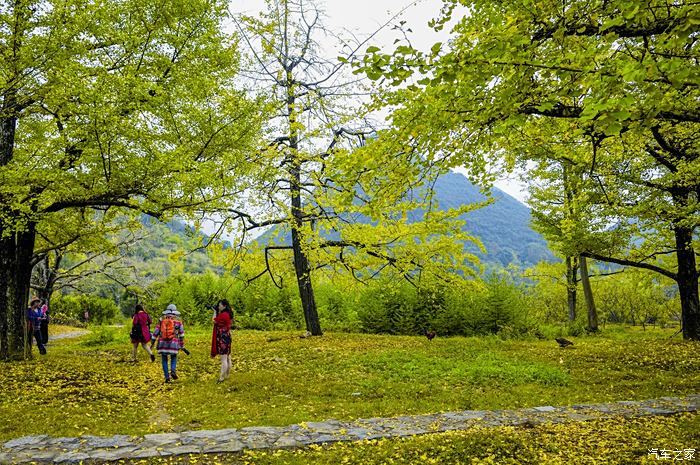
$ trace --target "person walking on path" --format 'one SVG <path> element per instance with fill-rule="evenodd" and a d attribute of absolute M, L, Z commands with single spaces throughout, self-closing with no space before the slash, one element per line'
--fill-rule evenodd
<path fill-rule="evenodd" d="M 30 335 L 29 339 L 30 347 L 32 342 L 32 336 L 36 341 L 40 355 L 46 355 L 46 350 L 43 344 L 43 341 L 41 333 L 42 314 L 39 305 L 40 307 L 41 300 L 36 297 L 32 297 L 30 301 L 30 307 L 28 308 L 27 315 L 29 326 Z"/>
<path fill-rule="evenodd" d="M 136 304 L 135 308 L 135 312 L 132 319 L 132 327 L 130 335 L 131 342 L 133 346 L 131 362 L 136 362 L 139 343 L 150 356 L 151 362 L 155 362 L 155 356 L 148 344 L 151 339 L 151 334 L 150 327 L 152 323 L 152 319 L 141 304 Z"/>
<path fill-rule="evenodd" d="M 233 313 L 229 303 L 225 298 L 217 302 L 216 313 L 213 319 L 214 326 L 212 335 L 211 352 L 212 358 L 219 354 L 221 361 L 221 368 L 218 383 L 222 382 L 229 377 L 231 366 L 231 345 L 232 341 L 231 334 L 231 325 L 233 321 Z"/>
<path fill-rule="evenodd" d="M 177 356 L 181 347 L 184 347 L 184 325 L 179 321 L 174 318 L 173 311 L 177 311 L 175 304 L 169 304 L 163 313 L 161 318 L 157 324 L 152 336 L 151 348 L 157 342 L 156 348 L 161 356 L 162 366 L 166 383 L 169 383 L 171 379 L 178 380 L 177 369 Z M 168 364 L 168 356 L 170 356 L 170 367 Z"/>

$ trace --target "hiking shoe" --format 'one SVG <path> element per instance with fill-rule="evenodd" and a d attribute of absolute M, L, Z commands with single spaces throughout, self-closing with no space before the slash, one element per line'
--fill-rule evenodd
<path fill-rule="evenodd" d="M 170 383 L 170 378 L 165 378 L 165 383 Z"/>
<path fill-rule="evenodd" d="M 178 378 L 178 377 L 175 371 L 171 372 L 171 376 L 173 380 L 177 380 Z"/>
<path fill-rule="evenodd" d="M 154 354 L 150 354 L 150 356 L 151 362 L 155 362 L 155 356 Z"/>

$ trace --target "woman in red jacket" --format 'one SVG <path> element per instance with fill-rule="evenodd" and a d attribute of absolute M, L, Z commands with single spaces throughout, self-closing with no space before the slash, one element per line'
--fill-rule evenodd
<path fill-rule="evenodd" d="M 219 378 L 217 382 L 221 383 L 229 376 L 231 367 L 231 325 L 233 321 L 233 314 L 230 305 L 226 299 L 222 299 L 217 303 L 216 310 L 216 314 L 213 320 L 214 324 L 211 347 L 211 357 L 219 355 L 221 360 L 221 369 Z"/>
<path fill-rule="evenodd" d="M 151 339 L 150 326 L 152 322 L 151 318 L 144 308 L 141 304 L 136 304 L 132 322 L 132 328 L 130 336 L 133 347 L 132 354 L 132 362 L 137 362 L 137 354 L 139 343 L 147 351 L 151 358 L 151 362 L 155 361 L 155 357 L 148 343 Z"/>

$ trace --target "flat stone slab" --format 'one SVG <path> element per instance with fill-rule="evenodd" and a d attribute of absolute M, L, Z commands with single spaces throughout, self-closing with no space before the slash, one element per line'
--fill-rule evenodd
<path fill-rule="evenodd" d="M 49 435 L 40 435 L 36 436 L 27 436 L 16 439 L 11 440 L 7 442 L 3 445 L 3 449 L 6 448 L 10 449 L 15 448 L 20 448 L 33 445 L 38 444 L 43 446 L 49 439 Z"/>
<path fill-rule="evenodd" d="M 400 416 L 388 418 L 376 418 L 341 421 L 330 419 L 280 427 L 265 426 L 154 434 L 139 436 L 116 435 L 112 436 L 51 437 L 47 435 L 26 436 L 10 440 L 0 446 L 0 464 L 43 463 L 77 464 L 85 460 L 117 461 L 123 459 L 141 459 L 203 453 L 235 453 L 250 449 L 283 449 L 346 441 L 408 436 L 467 429 L 477 426 L 486 427 L 512 426 L 585 421 L 617 416 L 624 417 L 658 416 L 700 411 L 700 393 L 680 398 L 667 397 L 641 401 L 624 401 L 602 404 L 588 404 L 565 407 L 544 406 L 509 410 L 447 412 L 431 415 Z"/>

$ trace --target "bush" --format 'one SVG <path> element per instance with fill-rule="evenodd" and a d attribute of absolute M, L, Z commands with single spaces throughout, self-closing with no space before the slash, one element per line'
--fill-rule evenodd
<path fill-rule="evenodd" d="M 221 277 L 210 273 L 202 275 L 189 275 L 184 273 L 169 277 L 166 281 L 158 284 L 151 289 L 156 297 L 147 302 L 149 308 L 163 309 L 172 302 L 177 306 L 185 322 L 203 325 L 210 325 L 213 312 L 210 307 L 221 299 L 227 299 L 231 304 L 234 314 L 235 326 L 241 329 L 251 329 L 266 330 L 299 329 L 305 326 L 296 289 L 287 287 L 278 288 L 268 280 L 261 279 L 247 285 L 234 277 Z"/>
<path fill-rule="evenodd" d="M 182 319 L 187 323 L 210 324 L 213 311 L 208 307 L 216 303 L 219 299 L 226 298 L 231 299 L 226 294 L 228 283 L 224 279 L 210 273 L 199 275 L 190 275 L 182 273 L 172 275 L 163 282 L 159 283 L 150 290 L 157 296 L 151 299 L 147 299 L 144 303 L 148 312 L 154 316 L 159 315 L 170 303 L 175 304 L 182 315 Z"/>
<path fill-rule="evenodd" d="M 523 285 L 517 284 L 510 276 L 493 274 L 484 282 L 459 283 L 452 285 L 443 282 L 422 280 L 417 288 L 405 281 L 386 279 L 374 279 L 366 286 L 350 283 L 343 287 L 334 281 L 322 281 L 315 286 L 316 301 L 322 329 L 334 331 L 358 331 L 382 334 L 417 335 L 431 329 L 443 336 L 495 334 L 505 338 L 534 336 L 539 333 L 534 317 L 529 314 L 530 302 Z M 241 329 L 270 330 L 301 330 L 306 326 L 295 280 L 286 280 L 289 284 L 279 288 L 268 279 L 263 278 L 246 285 L 236 277 L 220 277 L 212 274 L 195 276 L 180 274 L 171 277 L 151 289 L 157 297 L 153 301 L 153 307 L 162 308 L 172 302 L 178 306 L 186 323 L 210 324 L 212 312 L 208 307 L 222 297 L 227 298 L 233 307 L 236 326 Z"/>
<path fill-rule="evenodd" d="M 352 294 L 348 292 L 344 293 L 336 286 L 331 283 L 322 283 L 316 287 L 316 295 L 320 322 L 323 329 L 331 331 L 354 332 L 360 332 L 361 326 Z"/>
<path fill-rule="evenodd" d="M 380 282 L 365 289 L 358 300 L 358 316 L 362 331 L 374 333 L 415 335 L 431 329 L 444 336 L 460 335 L 467 336 L 490 334 L 497 334 L 503 337 L 523 337 L 538 334 L 536 325 L 528 313 L 528 303 L 521 288 L 506 277 L 493 275 L 481 286 L 456 286 L 451 288 L 443 284 L 424 284 L 417 289 L 407 284 L 393 284 Z"/>
<path fill-rule="evenodd" d="M 51 312 L 52 318 L 56 321 L 64 321 L 69 322 L 74 320 L 85 322 L 84 314 L 86 310 L 89 314 L 88 323 L 104 324 L 113 322 L 121 313 L 118 306 L 111 300 L 104 298 L 80 294 L 70 294 L 68 295 L 54 297 L 51 301 Z"/>
<path fill-rule="evenodd" d="M 81 340 L 81 344 L 85 346 L 92 347 L 104 346 L 114 341 L 115 339 L 115 330 L 111 328 L 103 326 L 98 326 L 88 334 Z"/>
<path fill-rule="evenodd" d="M 382 334 L 420 334 L 429 322 L 425 321 L 426 307 L 417 305 L 418 292 L 406 283 L 381 282 L 377 285 L 373 285 L 365 289 L 361 294 L 357 303 L 359 308 L 357 313 L 361 329 L 366 332 Z"/>

